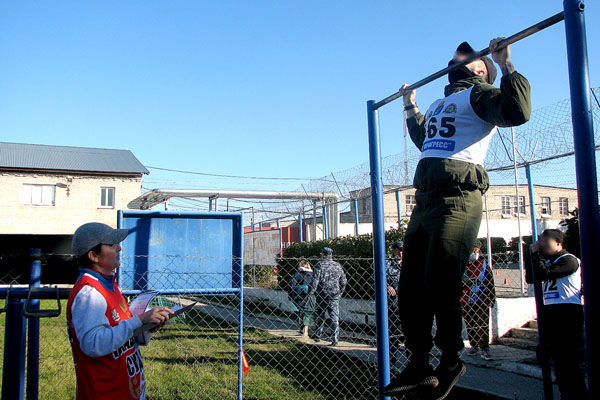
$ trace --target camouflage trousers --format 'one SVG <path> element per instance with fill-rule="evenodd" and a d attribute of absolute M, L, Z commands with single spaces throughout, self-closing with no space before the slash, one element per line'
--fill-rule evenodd
<path fill-rule="evenodd" d="M 340 305 L 340 298 L 322 299 L 317 299 L 315 310 L 315 315 L 316 319 L 315 324 L 315 337 L 320 338 L 323 334 L 323 330 L 327 314 L 331 325 L 331 338 L 332 342 L 338 342 L 339 338 L 339 327 Z"/>

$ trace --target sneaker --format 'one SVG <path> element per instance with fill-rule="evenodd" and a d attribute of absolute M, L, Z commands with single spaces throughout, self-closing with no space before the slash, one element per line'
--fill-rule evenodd
<path fill-rule="evenodd" d="M 446 398 L 452 389 L 460 379 L 466 372 L 466 366 L 459 360 L 453 368 L 450 368 L 443 362 L 436 368 L 435 373 L 439 383 L 435 390 L 435 393 L 433 397 L 434 400 L 442 400 Z"/>
<path fill-rule="evenodd" d="M 480 349 L 476 346 L 472 347 L 467 353 L 469 353 L 467 354 L 473 356 L 478 354 L 479 350 Z"/>
<path fill-rule="evenodd" d="M 435 388 L 438 384 L 438 380 L 429 366 L 429 368 L 422 369 L 414 367 L 413 364 L 409 364 L 403 371 L 391 380 L 390 384 L 383 388 L 379 395 L 386 396 L 392 396 L 419 388 Z"/>
<path fill-rule="evenodd" d="M 309 337 L 314 341 L 317 342 L 317 343 L 321 341 L 320 337 L 314 335 L 312 336 Z"/>
<path fill-rule="evenodd" d="M 489 348 L 484 348 L 482 349 L 482 353 L 481 355 L 482 359 L 487 360 L 485 361 L 490 361 L 493 359 L 491 354 L 490 353 Z"/>
<path fill-rule="evenodd" d="M 336 341 L 331 341 L 333 342 L 329 345 L 333 347 L 334 347 L 338 345 L 338 342 Z"/>

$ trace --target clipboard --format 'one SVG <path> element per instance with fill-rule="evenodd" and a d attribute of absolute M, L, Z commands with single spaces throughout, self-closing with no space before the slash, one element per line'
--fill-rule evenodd
<path fill-rule="evenodd" d="M 169 315 L 169 320 L 178 316 L 179 315 L 191 310 L 197 303 L 198 302 L 194 302 L 190 304 L 175 311 L 174 312 L 174 313 Z M 145 324 L 143 325 L 139 328 L 135 330 L 134 335 L 135 336 L 141 334 L 146 331 L 150 330 L 156 327 L 158 325 L 156 324 L 151 323 L 149 324 Z"/>

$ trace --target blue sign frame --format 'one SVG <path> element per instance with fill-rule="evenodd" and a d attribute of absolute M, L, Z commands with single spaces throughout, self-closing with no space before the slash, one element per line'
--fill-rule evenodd
<path fill-rule="evenodd" d="M 149 290 L 156 290 L 164 294 L 173 293 L 231 293 L 238 292 L 242 285 L 243 229 L 241 213 L 144 211 L 131 211 L 127 210 L 118 212 L 118 228 L 131 230 L 128 236 L 121 244 L 121 267 L 119 271 L 119 285 L 125 294 L 134 294 Z"/>

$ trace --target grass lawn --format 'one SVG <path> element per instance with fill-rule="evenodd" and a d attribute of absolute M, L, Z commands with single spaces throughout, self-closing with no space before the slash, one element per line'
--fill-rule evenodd
<path fill-rule="evenodd" d="M 279 399 L 286 400 L 376 398 L 376 367 L 323 347 L 307 345 L 293 340 L 284 340 L 259 330 L 247 328 L 244 335 L 245 343 L 244 347 L 250 366 L 249 375 L 244 378 L 244 400 Z M 188 313 L 188 324 L 179 322 L 167 326 L 155 335 L 149 346 L 142 349 L 147 380 L 149 398 L 155 400 L 194 399 L 235 399 L 237 391 L 237 329 L 234 325 L 198 312 Z M 41 320 L 40 367 L 40 399 L 70 399 L 74 397 L 75 387 L 75 376 L 71 352 L 66 330 L 65 312 L 59 318 Z M 0 341 L 4 340 L 4 318 L 1 318 Z M 42 301 L 42 308 L 56 307 L 51 301 Z"/>

